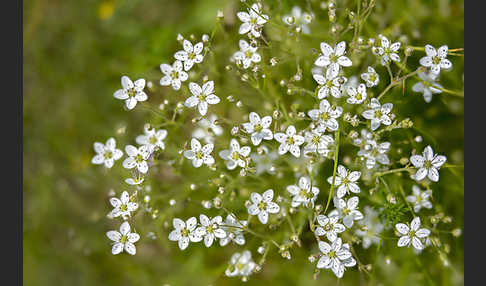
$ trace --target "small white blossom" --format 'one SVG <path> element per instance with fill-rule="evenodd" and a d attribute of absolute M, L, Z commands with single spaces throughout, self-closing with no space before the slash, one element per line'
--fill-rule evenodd
<path fill-rule="evenodd" d="M 188 71 L 192 68 L 195 63 L 201 63 L 203 59 L 203 53 L 202 55 L 203 47 L 203 43 L 199 42 L 193 46 L 193 44 L 189 41 L 184 39 L 183 44 L 183 48 L 184 50 L 179 51 L 174 54 L 174 58 L 177 60 L 184 62 L 184 71 Z"/>
<path fill-rule="evenodd" d="M 129 223 L 125 221 L 121 224 L 119 232 L 115 230 L 109 231 L 105 234 L 109 239 L 113 241 L 112 254 L 116 255 L 120 253 L 124 250 L 131 255 L 136 255 L 136 248 L 134 244 L 136 242 L 140 239 L 140 234 L 130 232 L 131 229 Z"/>
<path fill-rule="evenodd" d="M 131 169 L 136 167 L 138 171 L 144 174 L 148 172 L 148 166 L 147 161 L 151 154 L 151 152 L 148 146 L 144 145 L 138 148 L 128 144 L 125 148 L 125 152 L 129 157 L 125 159 L 123 163 L 123 167 L 127 169 Z"/>
<path fill-rule="evenodd" d="M 430 230 L 424 228 L 420 228 L 421 222 L 419 217 L 415 217 L 411 222 L 410 227 L 407 225 L 402 223 L 398 223 L 395 227 L 401 237 L 400 238 L 397 243 L 398 247 L 402 247 L 412 245 L 415 249 L 420 250 L 424 249 L 424 244 L 423 246 L 422 240 L 429 236 Z"/>
<path fill-rule="evenodd" d="M 125 100 L 125 104 L 127 109 L 131 110 L 136 106 L 137 102 L 146 101 L 148 97 L 146 93 L 143 90 L 145 86 L 145 79 L 142 78 L 132 82 L 130 78 L 126 76 L 122 76 L 121 81 L 122 89 L 117 90 L 113 95 L 116 99 Z"/>
<path fill-rule="evenodd" d="M 338 75 L 338 69 L 334 66 L 330 66 L 326 71 L 325 76 L 317 73 L 313 73 L 313 79 L 320 85 L 317 96 L 319 100 L 326 97 L 330 94 L 336 98 L 341 98 L 341 88 L 343 84 L 347 81 L 344 77 Z"/>
<path fill-rule="evenodd" d="M 105 168 L 110 168 L 114 165 L 114 161 L 119 159 L 123 156 L 123 152 L 119 149 L 116 149 L 116 142 L 114 138 L 109 138 L 105 145 L 99 142 L 94 142 L 94 149 L 97 154 L 92 158 L 91 163 L 94 164 L 104 164 Z"/>
<path fill-rule="evenodd" d="M 236 168 L 236 166 L 245 167 L 246 165 L 246 159 L 251 152 L 251 148 L 247 146 L 240 147 L 240 145 L 236 139 L 231 139 L 230 144 L 230 148 L 219 152 L 219 156 L 223 159 L 227 161 L 226 165 L 229 170 L 232 170 Z"/>
<path fill-rule="evenodd" d="M 441 69 L 447 70 L 452 68 L 452 64 L 450 60 L 447 59 L 448 49 L 447 45 L 442 46 L 437 50 L 431 45 L 426 45 L 425 48 L 426 56 L 422 57 L 419 61 L 422 66 L 429 68 L 431 73 L 437 75 L 440 73 Z"/>
<path fill-rule="evenodd" d="M 214 145 L 214 136 L 212 135 L 218 136 L 222 135 L 223 131 L 223 129 L 220 125 L 216 124 L 217 120 L 217 116 L 214 114 L 213 114 L 201 119 L 198 123 L 199 127 L 195 129 L 193 133 L 192 132 L 192 136 L 196 138 L 196 139 L 203 140 L 207 143 L 213 143 Z"/>
<path fill-rule="evenodd" d="M 423 179 L 427 176 L 431 181 L 435 182 L 439 182 L 439 170 L 441 166 L 445 163 L 447 159 L 445 156 L 441 155 L 434 154 L 433 150 L 431 146 L 427 146 L 424 150 L 422 155 L 414 155 L 410 157 L 410 161 L 418 170 L 414 176 L 415 180 L 419 181 Z"/>
<path fill-rule="evenodd" d="M 167 64 L 161 64 L 160 67 L 161 70 L 164 75 L 161 79 L 159 84 L 163 86 L 167 86 L 171 85 L 174 90 L 179 90 L 181 86 L 181 83 L 187 80 L 188 78 L 188 74 L 184 71 L 183 70 L 183 65 L 181 61 L 177 60 L 173 63 L 173 65 L 172 66 Z"/>
<path fill-rule="evenodd" d="M 339 72 L 340 66 L 344 67 L 348 67 L 352 66 L 352 62 L 349 58 L 345 56 L 346 42 L 342 41 L 336 45 L 334 49 L 328 44 L 324 42 L 320 43 L 321 52 L 322 52 L 320 56 L 315 60 L 314 64 L 319 67 L 325 67 L 329 66 Z"/>
<path fill-rule="evenodd" d="M 356 265 L 356 262 L 349 250 L 349 244 L 342 244 L 341 238 L 335 239 L 330 246 L 327 242 L 321 241 L 318 242 L 320 250 L 322 254 L 317 264 L 317 268 L 322 269 L 331 269 L 335 275 L 340 279 L 343 275 L 346 267 L 352 267 Z"/>
<path fill-rule="evenodd" d="M 342 165 L 338 165 L 337 173 L 334 179 L 334 186 L 337 187 L 337 194 L 338 199 L 343 197 L 351 192 L 356 193 L 360 193 L 360 189 L 357 184 L 357 180 L 361 177 L 361 172 L 357 171 L 348 172 L 348 170 Z M 332 185 L 333 179 L 333 175 L 327 179 L 328 183 Z"/>
<path fill-rule="evenodd" d="M 307 143 L 304 148 L 304 155 L 311 153 L 317 152 L 319 154 L 327 157 L 331 151 L 330 146 L 334 144 L 334 138 L 329 135 L 325 135 L 317 129 L 315 129 L 310 132 L 308 131 L 305 132 L 305 142 Z"/>
<path fill-rule="evenodd" d="M 360 226 L 355 232 L 357 236 L 361 237 L 362 241 L 362 247 L 365 249 L 369 248 L 373 244 L 378 245 L 381 239 L 379 236 L 383 230 L 384 226 L 381 222 L 378 216 L 378 212 L 374 211 L 371 207 L 365 205 L 364 210 L 365 214 L 363 219 L 358 222 Z"/>
<path fill-rule="evenodd" d="M 234 53 L 233 57 L 237 64 L 242 64 L 244 69 L 245 69 L 249 68 L 252 64 L 253 63 L 258 63 L 261 61 L 261 57 L 259 53 L 257 53 L 257 47 L 254 47 L 249 44 L 244 40 L 240 40 L 239 43 L 240 50 Z"/>
<path fill-rule="evenodd" d="M 305 139 L 301 136 L 296 134 L 295 126 L 291 125 L 286 129 L 286 133 L 275 133 L 274 137 L 277 142 L 281 143 L 278 149 L 278 155 L 282 155 L 290 151 L 291 154 L 296 157 L 300 157 L 300 145 L 304 144 Z"/>
<path fill-rule="evenodd" d="M 419 78 L 427 83 L 420 81 L 413 85 L 412 89 L 414 92 L 418 92 L 423 93 L 424 99 L 427 103 L 431 102 L 433 94 L 439 94 L 443 91 L 434 87 L 443 88 L 441 87 L 443 86 L 436 82 L 436 76 L 432 73 L 428 73 L 419 72 L 418 74 Z"/>
<path fill-rule="evenodd" d="M 245 34 L 249 32 L 255 37 L 257 38 L 261 36 L 261 29 L 264 24 L 268 21 L 269 17 L 261 12 L 261 4 L 255 3 L 249 9 L 248 7 L 248 12 L 241 12 L 241 11 L 237 13 L 237 17 L 243 22 L 239 28 L 239 34 Z"/>
<path fill-rule="evenodd" d="M 370 66 L 368 66 L 367 71 L 367 73 L 363 73 L 361 74 L 361 78 L 366 82 L 366 86 L 369 88 L 370 87 L 377 86 L 379 83 L 379 76 L 376 72 L 374 68 Z"/>
<path fill-rule="evenodd" d="M 228 268 L 225 271 L 225 275 L 229 277 L 240 276 L 246 277 L 252 274 L 257 264 L 253 261 L 251 255 L 251 251 L 246 250 L 241 253 L 236 253 L 232 255 Z"/>
<path fill-rule="evenodd" d="M 208 166 L 213 165 L 215 161 L 211 154 L 212 150 L 213 152 L 214 145 L 210 143 L 205 145 L 202 148 L 200 143 L 197 139 L 193 138 L 191 140 L 191 150 L 188 150 L 184 151 L 184 155 L 187 159 L 192 160 L 192 163 L 194 167 L 199 168 L 203 163 L 207 165 Z"/>
<path fill-rule="evenodd" d="M 268 220 L 269 213 L 274 214 L 278 213 L 280 210 L 279 204 L 272 202 L 274 194 L 273 189 L 268 189 L 261 195 L 255 192 L 251 194 L 250 199 L 252 203 L 248 208 L 248 213 L 251 215 L 257 215 L 259 220 L 263 224 L 267 224 Z"/>
<path fill-rule="evenodd" d="M 124 191 L 121 195 L 120 199 L 119 199 L 115 197 L 110 198 L 110 202 L 111 204 L 114 208 L 111 212 L 111 216 L 115 218 L 121 216 L 124 220 L 129 219 L 127 218 L 131 216 L 131 212 L 135 211 L 138 207 L 138 203 L 130 201 L 130 197 L 128 193 L 129 192 Z"/>
<path fill-rule="evenodd" d="M 332 242 L 337 239 L 338 234 L 344 232 L 346 227 L 342 224 L 338 223 L 339 217 L 335 216 L 328 217 L 324 215 L 318 215 L 316 218 L 317 222 L 319 225 L 315 230 L 315 234 L 319 236 L 321 236 L 326 235 L 327 239 L 331 242 Z"/>
<path fill-rule="evenodd" d="M 251 140 L 254 145 L 257 146 L 261 143 L 262 139 L 267 140 L 273 140 L 273 133 L 269 128 L 272 122 L 272 116 L 264 116 L 262 119 L 256 112 L 250 112 L 249 117 L 250 122 L 242 124 L 244 129 L 246 133 L 251 134 Z"/>
<path fill-rule="evenodd" d="M 197 84 L 193 82 L 189 83 L 189 88 L 193 96 L 189 97 L 185 102 L 185 106 L 191 108 L 197 105 L 199 113 L 203 116 L 207 114 L 208 108 L 208 104 L 216 104 L 220 102 L 220 98 L 214 94 L 213 95 L 214 89 L 214 81 L 209 81 L 204 83 L 202 87 Z"/>
<path fill-rule="evenodd" d="M 241 221 L 237 220 L 235 216 L 233 214 L 229 214 L 226 218 L 224 224 L 222 227 L 225 231 L 227 235 L 226 237 L 220 238 L 219 243 L 220 241 L 220 246 L 224 246 L 226 245 L 231 241 L 232 241 L 239 245 L 244 245 L 245 243 L 245 239 L 243 229 L 247 224 L 247 221 L 243 220 Z"/>
<path fill-rule="evenodd" d="M 225 231 L 221 226 L 222 222 L 222 216 L 217 216 L 211 219 L 205 215 L 201 213 L 200 220 L 201 226 L 196 229 L 197 235 L 204 237 L 204 243 L 206 247 L 210 247 L 212 245 L 215 238 L 225 238 L 227 235 Z"/>
<path fill-rule="evenodd" d="M 428 200 L 432 194 L 432 190 L 430 190 L 422 191 L 417 185 L 413 185 L 412 189 L 413 193 L 413 195 L 407 196 L 406 199 L 409 202 L 414 204 L 413 207 L 415 213 L 418 213 L 422 207 L 429 209 L 433 208 L 432 207 L 432 203 Z"/>
<path fill-rule="evenodd" d="M 389 125 L 393 122 L 392 121 L 389 114 L 393 107 L 393 103 L 388 103 L 381 105 L 377 98 L 372 98 L 369 107 L 372 109 L 366 110 L 362 113 L 363 117 L 371 121 L 371 128 L 373 131 L 377 129 L 380 125 L 380 124 Z"/>
<path fill-rule="evenodd" d="M 313 109 L 308 112 L 308 116 L 319 124 L 317 130 L 323 133 L 327 129 L 332 131 L 336 131 L 339 127 L 338 121 L 336 119 L 340 117 L 343 111 L 342 107 L 338 106 L 332 108 L 329 102 L 325 99 L 320 102 L 319 109 Z"/>
<path fill-rule="evenodd" d="M 311 184 L 309 178 L 305 177 L 301 177 L 298 182 L 298 186 L 294 185 L 287 186 L 287 191 L 291 194 L 292 198 L 291 207 L 297 207 L 301 204 L 308 208 L 314 208 L 314 203 L 319 193 L 319 189 L 313 185 L 311 189 Z"/>
<path fill-rule="evenodd" d="M 364 217 L 362 213 L 358 210 L 359 198 L 355 196 L 348 199 L 347 202 L 343 199 L 335 197 L 333 201 L 336 208 L 338 208 L 329 213 L 329 217 L 338 216 L 336 217 L 342 218 L 343 224 L 348 228 L 352 227 L 355 220 L 360 220 Z"/>
<path fill-rule="evenodd" d="M 150 126 L 147 124 L 144 129 L 144 135 L 140 135 L 136 137 L 136 142 L 141 145 L 147 145 L 151 151 L 152 152 L 159 148 L 163 151 L 165 149 L 165 145 L 163 141 L 166 138 L 167 134 L 167 130 L 163 129 L 157 130 L 155 130 L 155 128 L 150 129 Z"/>
<path fill-rule="evenodd" d="M 263 150 L 262 154 L 259 154 L 255 152 L 251 154 L 251 158 L 254 163 L 255 163 L 256 169 L 256 174 L 259 175 L 265 172 L 272 174 L 275 172 L 273 164 L 273 161 L 277 159 L 279 156 L 277 152 L 278 151 L 269 151 L 267 147 L 266 146 L 262 146 L 258 148 L 262 148 Z"/>
<path fill-rule="evenodd" d="M 197 222 L 196 217 L 191 217 L 185 222 L 180 219 L 176 218 L 173 219 L 173 225 L 174 229 L 168 236 L 169 240 L 174 241 L 178 241 L 178 245 L 181 250 L 186 249 L 190 242 L 199 242 L 204 238 L 196 232 Z"/>
<path fill-rule="evenodd" d="M 140 178 L 129 178 L 125 179 L 125 182 L 130 185 L 138 185 L 142 183 L 143 183 L 144 179 L 143 177 L 138 177 Z"/>
<path fill-rule="evenodd" d="M 284 23 L 290 26 L 300 30 L 305 34 L 310 34 L 310 30 L 308 25 L 312 20 L 312 15 L 306 12 L 302 13 L 301 7 L 295 6 L 291 9 L 291 14 L 287 15 L 284 15 L 282 19 Z"/>
<path fill-rule="evenodd" d="M 366 87 L 365 84 L 360 84 L 357 89 L 354 87 L 348 87 L 347 90 L 347 94 L 350 96 L 345 100 L 350 104 L 362 104 L 367 97 Z"/>
<path fill-rule="evenodd" d="M 380 45 L 373 47 L 372 51 L 376 55 L 381 57 L 381 64 L 384 66 L 390 63 L 391 60 L 396 62 L 400 62 L 400 58 L 398 54 L 398 52 L 401 46 L 401 42 L 395 42 L 391 44 L 389 40 L 384 36 L 383 35 L 379 35 L 380 40 L 379 43 Z"/>

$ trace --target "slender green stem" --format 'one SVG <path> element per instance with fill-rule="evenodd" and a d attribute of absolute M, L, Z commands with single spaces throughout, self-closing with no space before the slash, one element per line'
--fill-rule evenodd
<path fill-rule="evenodd" d="M 339 144 L 340 132 L 341 126 L 340 126 L 337 131 L 336 134 L 336 147 L 335 151 L 334 162 L 333 177 L 329 195 L 324 213 L 326 213 L 327 210 L 329 206 L 333 193 L 337 169 L 338 159 L 339 148 Z"/>

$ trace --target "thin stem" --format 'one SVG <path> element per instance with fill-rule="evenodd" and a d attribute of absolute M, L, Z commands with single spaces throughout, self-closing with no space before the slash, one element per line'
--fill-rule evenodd
<path fill-rule="evenodd" d="M 340 126 L 337 131 L 336 134 L 336 149 L 335 151 L 334 162 L 333 177 L 329 195 L 324 213 L 326 213 L 327 210 L 329 206 L 333 193 L 337 169 L 338 158 L 339 148 L 339 142 L 340 132 L 341 126 Z"/>

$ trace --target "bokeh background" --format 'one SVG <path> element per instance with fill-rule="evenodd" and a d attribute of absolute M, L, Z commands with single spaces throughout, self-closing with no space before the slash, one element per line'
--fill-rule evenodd
<path fill-rule="evenodd" d="M 167 243 L 166 231 L 159 231 L 162 242 L 152 242 L 145 239 L 137 244 L 138 253 L 134 258 L 127 255 L 112 256 L 105 232 L 113 227 L 105 216 L 109 210 L 108 193 L 124 176 L 120 166 L 108 172 L 91 164 L 93 142 L 116 136 L 126 143 L 141 131 L 147 112 L 136 110 L 129 114 L 121 108 L 121 102 L 113 98 L 112 93 L 119 88 L 121 75 L 128 74 L 134 77 L 156 72 L 160 63 L 169 61 L 179 46 L 175 40 L 178 33 L 201 35 L 210 32 L 215 22 L 218 8 L 234 15 L 240 5 L 239 1 L 221 0 L 178 1 L 154 0 L 25 0 L 23 11 L 24 72 L 23 127 L 24 161 L 23 242 L 24 285 L 239 285 L 241 280 L 222 276 L 229 256 L 220 255 L 201 246 L 181 253 L 174 244 Z M 408 35 L 414 45 L 419 46 L 429 43 L 435 46 L 446 44 L 451 48 L 464 48 L 464 1 L 441 0 L 429 1 L 378 0 L 377 12 L 381 18 L 369 17 L 376 29 L 367 28 L 364 34 L 375 35 L 393 23 L 392 29 L 399 29 Z M 435 95 L 433 103 L 428 105 L 417 95 L 407 108 L 423 117 L 415 123 L 424 133 L 424 137 L 433 136 L 442 154 L 447 154 L 451 164 L 463 164 L 464 113 L 463 98 L 447 95 Z M 337 280 L 329 273 L 314 281 L 312 277 L 315 266 L 306 262 L 307 253 L 294 252 L 295 258 L 287 262 L 274 253 L 263 272 L 252 277 L 247 285 L 262 285 L 264 280 L 273 285 L 335 285 Z M 443 210 L 454 218 L 454 225 L 463 226 L 464 177 L 462 168 L 440 171 L 450 192 L 440 194 Z M 378 257 L 376 266 L 383 268 L 376 280 L 377 285 L 420 285 L 415 261 L 384 267 L 384 255 Z M 463 241 L 461 237 L 451 244 L 450 268 L 433 272 L 431 285 L 459 285 L 463 283 Z M 441 81 L 445 87 L 455 90 L 463 90 L 463 59 L 453 56 L 454 71 L 443 74 Z M 366 281 L 358 271 L 348 271 L 349 283 L 358 285 Z M 424 256 L 423 265 L 440 263 L 436 256 Z M 307 1 L 281 1 L 288 10 L 295 4 Z M 318 9 L 320 1 L 309 1 Z M 400 101 L 398 90 L 394 96 Z M 130 134 L 123 133 L 123 126 Z"/>

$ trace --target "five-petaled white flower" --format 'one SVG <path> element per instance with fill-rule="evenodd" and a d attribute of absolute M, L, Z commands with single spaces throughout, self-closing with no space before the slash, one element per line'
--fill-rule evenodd
<path fill-rule="evenodd" d="M 110 202 L 111 204 L 114 208 L 111 212 L 111 216 L 113 217 L 117 217 L 121 216 L 124 220 L 129 219 L 127 218 L 131 216 L 131 212 L 135 211 L 138 207 L 138 203 L 130 201 L 130 197 L 128 193 L 129 192 L 124 191 L 121 195 L 120 199 L 119 199 L 115 197 L 110 198 Z"/>
<path fill-rule="evenodd" d="M 192 163 L 194 167 L 199 168 L 203 163 L 207 165 L 208 166 L 213 165 L 215 161 L 211 154 L 213 150 L 214 146 L 212 143 L 207 144 L 202 147 L 200 143 L 197 139 L 193 138 L 192 137 L 191 144 L 191 150 L 188 150 L 184 151 L 184 156 L 188 159 L 192 160 Z"/>
<path fill-rule="evenodd" d="M 225 231 L 227 235 L 226 237 L 220 238 L 219 243 L 220 241 L 220 246 L 224 246 L 226 245 L 231 241 L 232 241 L 239 245 L 244 245 L 245 243 L 245 239 L 243 231 L 243 228 L 247 225 L 247 221 L 243 220 L 241 221 L 237 220 L 235 216 L 233 214 L 229 214 L 226 218 L 224 224 L 222 227 Z"/>
<path fill-rule="evenodd" d="M 298 185 L 291 185 L 287 186 L 287 191 L 291 194 L 292 198 L 291 207 L 297 207 L 301 204 L 308 208 L 314 208 L 314 203 L 319 193 L 319 188 L 312 186 L 312 189 L 309 178 L 305 177 L 301 177 L 299 180 Z"/>
<path fill-rule="evenodd" d="M 245 167 L 246 165 L 246 159 L 251 152 L 251 148 L 247 146 L 240 147 L 240 145 L 236 139 L 231 139 L 230 144 L 230 149 L 226 149 L 219 152 L 219 156 L 223 159 L 227 161 L 226 165 L 229 170 L 232 170 L 236 168 L 236 166 Z"/>
<path fill-rule="evenodd" d="M 420 250 L 424 249 L 424 246 L 421 240 L 425 238 L 430 235 L 430 230 L 424 228 L 420 228 L 421 222 L 419 217 L 415 217 L 412 221 L 409 228 L 408 225 L 401 223 L 396 224 L 395 227 L 399 234 L 400 238 L 397 243 L 398 247 L 402 247 L 412 245 L 415 249 Z"/>
<path fill-rule="evenodd" d="M 330 151 L 330 146 L 334 143 L 334 139 L 329 135 L 325 135 L 321 130 L 315 129 L 310 132 L 308 131 L 305 132 L 305 140 L 306 144 L 303 150 L 305 155 L 309 153 L 317 152 L 319 154 L 324 156 L 328 156 Z"/>
<path fill-rule="evenodd" d="M 313 17 L 312 15 L 306 12 L 302 13 L 301 7 L 295 6 L 291 9 L 291 14 L 283 16 L 282 20 L 286 24 L 290 26 L 295 27 L 296 31 L 300 32 L 301 31 L 305 34 L 310 34 L 310 30 L 308 26 L 308 24 L 312 21 Z"/>
<path fill-rule="evenodd" d="M 244 69 L 245 69 L 249 68 L 252 64 L 253 63 L 258 63 L 261 61 L 261 57 L 259 53 L 257 53 L 257 47 L 254 47 L 244 40 L 240 40 L 239 43 L 240 50 L 234 53 L 233 57 L 237 64 L 242 64 Z"/>
<path fill-rule="evenodd" d="M 121 224 L 119 232 L 115 230 L 109 231 L 106 234 L 107 237 L 114 242 L 112 249 L 112 254 L 116 255 L 120 253 L 124 250 L 131 255 L 136 255 L 136 248 L 134 244 L 136 242 L 141 238 L 139 234 L 130 232 L 131 229 L 129 223 L 125 221 Z"/>
<path fill-rule="evenodd" d="M 355 220 L 360 220 L 364 217 L 362 213 L 358 210 L 359 198 L 355 196 L 348 199 L 347 202 L 343 199 L 335 197 L 333 201 L 336 208 L 338 208 L 329 213 L 329 218 L 334 216 L 338 217 L 342 219 L 344 225 L 348 228 L 352 227 Z"/>
<path fill-rule="evenodd" d="M 125 159 L 123 163 L 123 167 L 127 169 L 131 169 L 137 167 L 138 171 L 145 174 L 148 170 L 148 166 L 147 161 L 151 154 L 150 148 L 144 144 L 138 148 L 128 144 L 125 148 L 125 152 L 129 157 Z"/>
<path fill-rule="evenodd" d="M 433 208 L 432 207 L 432 203 L 428 200 L 432 194 L 432 190 L 429 189 L 425 191 L 422 191 L 417 185 L 413 185 L 412 189 L 413 193 L 413 195 L 407 196 L 406 199 L 409 202 L 414 204 L 413 208 L 415 213 L 418 213 L 421 208 L 423 207 L 429 209 Z"/>
<path fill-rule="evenodd" d="M 424 100 L 428 103 L 431 102 L 433 94 L 437 94 L 442 93 L 442 90 L 438 89 L 439 88 L 443 88 L 441 87 L 443 86 L 436 82 L 436 80 L 437 76 L 432 73 L 428 73 L 420 72 L 418 74 L 419 77 L 422 81 L 417 82 L 412 88 L 413 91 L 423 93 Z"/>
<path fill-rule="evenodd" d="M 427 44 L 425 47 L 426 56 L 421 58 L 419 62 L 423 66 L 429 68 L 431 73 L 438 75 L 442 69 L 446 70 L 451 69 L 452 65 L 451 61 L 447 59 L 448 49 L 447 45 L 442 46 L 437 50 L 432 46 Z"/>
<path fill-rule="evenodd" d="M 353 144 L 360 147 L 360 149 L 357 154 L 361 158 L 366 160 L 365 164 L 366 164 L 367 169 L 371 169 L 375 167 L 377 161 L 378 163 L 385 165 L 389 165 L 390 161 L 386 153 L 390 150 L 390 142 L 385 142 L 379 143 L 375 140 L 373 140 L 373 134 L 365 129 L 361 129 L 361 137 L 353 139 Z"/>
<path fill-rule="evenodd" d="M 132 82 L 130 78 L 126 76 L 122 76 L 121 81 L 122 89 L 117 90 L 113 95 L 118 99 L 125 100 L 125 104 L 127 109 L 131 110 L 136 106 L 138 102 L 146 101 L 148 97 L 146 93 L 143 90 L 145 86 L 145 79 L 142 78 Z"/>
<path fill-rule="evenodd" d="M 319 125 L 318 124 L 317 130 L 320 132 L 325 132 L 326 128 L 332 131 L 336 131 L 339 127 L 338 121 L 336 119 L 340 117 L 343 111 L 342 107 L 338 106 L 332 108 L 329 102 L 325 99 L 319 103 L 319 109 L 315 109 L 308 111 L 308 115 L 312 120 L 317 121 Z"/>
<path fill-rule="evenodd" d="M 272 189 L 268 189 L 261 195 L 255 192 L 251 194 L 250 199 L 252 203 L 248 208 L 248 213 L 251 215 L 257 215 L 259 220 L 263 224 L 267 224 L 268 220 L 269 213 L 274 214 L 278 213 L 280 210 L 280 206 L 276 203 L 272 202 L 273 197 L 274 193 Z"/>
<path fill-rule="evenodd" d="M 340 279 L 343 275 L 346 267 L 352 267 L 356 265 L 356 260 L 352 256 L 348 244 L 342 244 L 341 238 L 337 238 L 337 239 L 333 241 L 331 245 L 323 241 L 319 241 L 319 248 L 322 253 L 322 255 L 317 264 L 317 268 L 321 269 L 323 268 L 327 269 L 331 269 L 335 275 Z"/>
<path fill-rule="evenodd" d="M 439 170 L 441 166 L 445 163 L 447 159 L 445 156 L 441 155 L 434 154 L 433 150 L 431 146 L 427 146 L 424 150 L 422 155 L 414 155 L 409 158 L 411 162 L 418 170 L 414 176 L 415 180 L 419 181 L 423 179 L 427 176 L 431 181 L 435 182 L 439 182 Z"/>
<path fill-rule="evenodd" d="M 291 125 L 286 129 L 286 133 L 275 133 L 274 137 L 277 142 L 281 143 L 278 149 L 278 155 L 282 155 L 290 151 L 291 154 L 296 157 L 300 157 L 300 147 L 305 141 L 304 137 L 296 134 L 295 126 Z"/>
<path fill-rule="evenodd" d="M 165 145 L 163 141 L 166 137 L 167 135 L 167 130 L 163 129 L 157 130 L 155 130 L 155 128 L 150 129 L 150 125 L 146 123 L 144 130 L 144 134 L 136 137 L 136 142 L 141 145 L 147 145 L 151 151 L 152 152 L 158 148 L 162 150 L 166 149 L 165 148 Z"/>
<path fill-rule="evenodd" d="M 369 107 L 372 109 L 366 110 L 362 113 L 363 117 L 371 121 L 371 128 L 373 131 L 377 129 L 380 125 L 380 124 L 389 125 L 393 122 L 392 121 L 389 114 L 393 107 L 393 103 L 386 103 L 382 105 L 379 102 L 377 98 L 372 98 Z"/>
<path fill-rule="evenodd" d="M 160 67 L 161 70 L 164 75 L 161 79 L 159 84 L 163 86 L 167 86 L 172 85 L 173 90 L 179 90 L 181 86 L 182 85 L 180 84 L 188 79 L 188 74 L 184 71 L 183 70 L 183 65 L 181 61 L 177 60 L 173 63 L 173 65 L 172 66 L 167 64 L 161 64 Z"/>
<path fill-rule="evenodd" d="M 361 84 L 356 88 L 351 86 L 347 88 L 347 94 L 350 96 L 345 100 L 350 104 L 362 104 L 367 97 L 366 87 L 365 84 Z"/>
<path fill-rule="evenodd" d="M 361 76 L 361 77 L 366 83 L 367 88 L 372 87 L 378 85 L 379 81 L 379 76 L 376 72 L 374 68 L 370 66 L 368 66 L 367 71 L 366 73 L 362 73 Z"/>
<path fill-rule="evenodd" d="M 190 242 L 199 242 L 204 238 L 196 233 L 197 221 L 196 217 L 191 217 L 185 222 L 180 219 L 176 218 L 173 219 L 173 227 L 175 228 L 168 236 L 169 240 L 174 241 L 178 241 L 178 245 L 181 250 L 186 249 Z"/>
<path fill-rule="evenodd" d="M 200 220 L 201 226 L 196 229 L 196 233 L 200 236 L 204 237 L 204 243 L 206 247 L 210 247 L 212 245 L 215 238 L 225 238 L 227 235 L 225 231 L 221 226 L 222 222 L 222 216 L 217 216 L 211 219 L 202 213 L 199 218 Z"/>
<path fill-rule="evenodd" d="M 211 114 L 208 116 L 198 121 L 199 128 L 195 129 L 192 134 L 192 136 L 198 139 L 202 139 L 207 143 L 214 143 L 214 135 L 216 136 L 220 136 L 223 132 L 223 128 L 219 125 L 217 123 L 217 117 L 215 114 Z"/>
<path fill-rule="evenodd" d="M 395 42 L 391 44 L 389 40 L 384 36 L 383 35 L 379 35 L 380 41 L 378 46 L 373 47 L 372 52 L 376 55 L 381 57 L 381 64 L 384 66 L 390 63 L 391 60 L 396 62 L 400 62 L 400 58 L 398 54 L 398 50 L 399 50 L 401 46 L 401 42 Z"/>
<path fill-rule="evenodd" d="M 104 164 L 105 168 L 110 168 L 114 165 L 114 161 L 119 159 L 123 156 L 123 152 L 119 149 L 116 149 L 116 142 L 114 138 L 109 138 L 104 146 L 101 142 L 94 142 L 94 149 L 97 154 L 92 158 L 91 163 L 94 164 Z"/>
<path fill-rule="evenodd" d="M 379 218 L 378 212 L 374 210 L 369 206 L 365 206 L 364 209 L 365 214 L 364 219 L 359 221 L 358 223 L 360 226 L 355 233 L 357 236 L 361 237 L 362 241 L 362 247 L 365 249 L 369 248 L 373 244 L 379 245 L 381 239 L 378 235 L 383 231 L 384 227 Z"/>
<path fill-rule="evenodd" d="M 257 38 L 261 36 L 261 29 L 264 24 L 268 21 L 269 17 L 261 12 L 261 4 L 255 3 L 249 9 L 248 7 L 248 12 L 241 12 L 241 11 L 237 13 L 237 17 L 243 22 L 239 28 L 239 34 L 245 34 L 249 32 L 255 37 Z"/>
<path fill-rule="evenodd" d="M 345 56 L 346 42 L 342 41 L 336 45 L 334 49 L 328 44 L 324 42 L 320 42 L 320 46 L 322 54 L 318 57 L 314 63 L 317 66 L 321 67 L 325 67 L 329 66 L 339 72 L 340 66 L 344 67 L 348 67 L 352 65 L 352 61 L 347 57 Z"/>
<path fill-rule="evenodd" d="M 256 146 L 261 143 L 262 139 L 269 140 L 273 140 L 273 133 L 269 128 L 271 124 L 272 120 L 272 116 L 264 116 L 262 119 L 256 112 L 250 112 L 249 117 L 250 122 L 244 123 L 242 125 L 245 131 L 249 134 L 251 134 L 251 139 L 252 143 Z"/>
<path fill-rule="evenodd" d="M 251 251 L 246 250 L 241 253 L 236 253 L 232 255 L 228 268 L 225 271 L 225 275 L 229 277 L 240 276 L 246 277 L 252 274 L 257 264 L 253 261 L 251 255 Z"/>
<path fill-rule="evenodd" d="M 315 233 L 316 235 L 321 236 L 326 235 L 327 239 L 332 242 L 336 239 L 338 234 L 344 232 L 346 227 L 342 224 L 338 223 L 339 217 L 335 216 L 332 216 L 328 217 L 324 215 L 318 215 L 316 218 L 317 222 L 319 226 L 315 228 Z"/>
<path fill-rule="evenodd" d="M 337 174 L 334 179 L 334 186 L 337 187 L 337 197 L 340 198 L 344 197 L 346 194 L 351 192 L 356 193 L 360 193 L 360 189 L 357 184 L 357 180 L 361 177 L 361 172 L 357 171 L 348 172 L 348 171 L 343 165 L 339 165 L 337 170 Z M 328 183 L 332 185 L 333 181 L 333 175 L 327 179 Z"/>
<path fill-rule="evenodd" d="M 203 84 L 202 89 L 198 84 L 193 82 L 189 83 L 189 88 L 193 96 L 189 97 L 185 102 L 185 106 L 189 107 L 193 107 L 197 105 L 199 113 L 203 116 L 207 114 L 208 108 L 208 104 L 216 104 L 220 102 L 220 98 L 214 94 L 213 95 L 214 89 L 214 81 L 209 81 Z"/>
<path fill-rule="evenodd" d="M 330 66 L 326 71 L 325 76 L 317 73 L 313 73 L 313 77 L 315 81 L 319 84 L 319 88 L 317 97 L 320 99 L 327 97 L 330 93 L 333 97 L 337 98 L 341 98 L 341 89 L 342 85 L 346 83 L 347 79 L 344 77 L 338 75 L 338 69 L 334 66 Z"/>
<path fill-rule="evenodd" d="M 199 42 L 193 46 L 193 44 L 189 41 L 185 39 L 184 38 L 183 44 L 183 48 L 184 50 L 179 51 L 174 54 L 174 58 L 177 60 L 184 62 L 184 71 L 188 71 L 193 67 L 194 63 L 201 63 L 203 59 L 203 53 L 202 55 L 203 47 L 203 43 Z"/>

